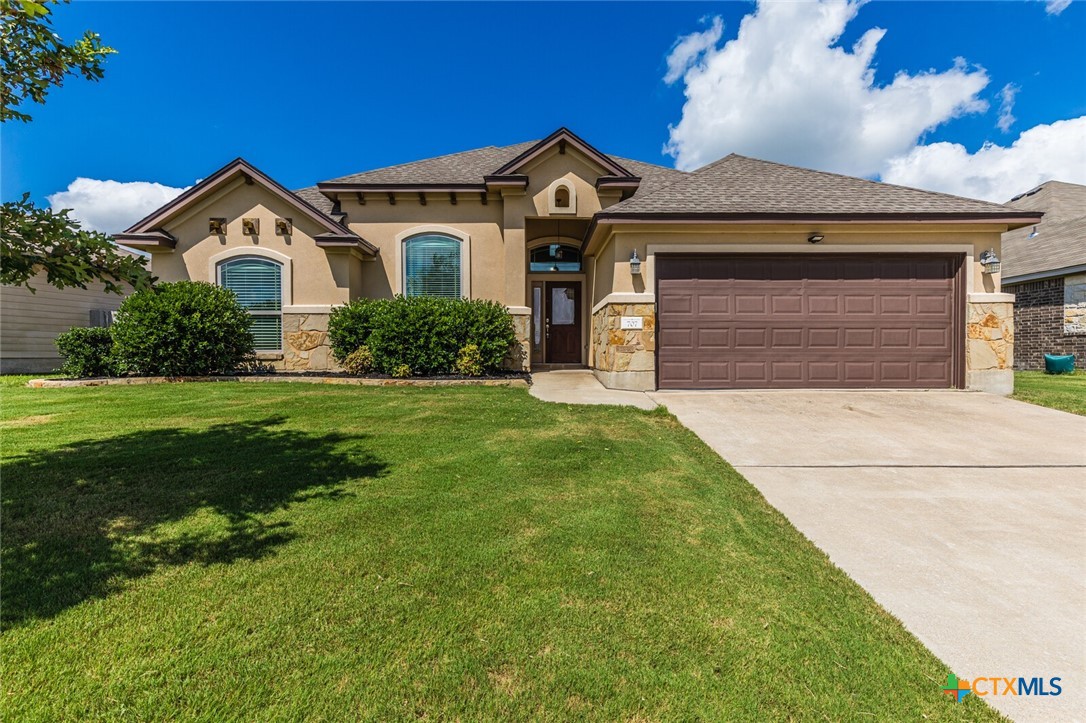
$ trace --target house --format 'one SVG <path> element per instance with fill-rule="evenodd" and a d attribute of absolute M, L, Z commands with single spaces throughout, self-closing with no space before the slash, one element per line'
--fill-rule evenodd
<path fill-rule="evenodd" d="M 7 374 L 31 373 L 45 373 L 58 369 L 63 363 L 54 342 L 59 334 L 75 326 L 108 326 L 125 295 L 107 292 L 103 283 L 89 283 L 86 289 L 75 287 L 59 289 L 49 284 L 44 273 L 40 273 L 29 279 L 34 292 L 24 286 L 0 285 L 0 373 Z"/>
<path fill-rule="evenodd" d="M 261 356 L 289 370 L 333 368 L 325 337 L 330 308 L 357 298 L 421 294 L 491 299 L 506 304 L 516 323 L 521 368 L 560 365 L 588 366 L 607 387 L 623 389 L 854 387 L 1011 389 L 1012 297 L 999 293 L 999 275 L 980 262 L 982 252 L 999 253 L 1002 232 L 1038 223 L 1040 213 L 730 155 L 692 174 L 606 154 L 563 127 L 540 141 L 485 148 L 345 176 L 292 192 L 239 158 L 116 237 L 153 255 L 156 274 L 163 280 L 200 279 L 232 287 L 252 310 Z"/>
<path fill-rule="evenodd" d="M 1086 186 L 1058 181 L 1049 181 L 1008 201 L 1008 206 L 1025 211 L 1044 212 L 1043 220 L 1031 226 L 1010 230 L 1003 234 L 1002 290 L 1015 295 L 1015 369 L 1042 370 L 1044 353 L 1075 355 L 1077 368 L 1086 369 Z"/>

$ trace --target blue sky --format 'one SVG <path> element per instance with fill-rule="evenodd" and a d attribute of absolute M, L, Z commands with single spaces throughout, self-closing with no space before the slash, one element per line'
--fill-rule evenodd
<path fill-rule="evenodd" d="M 1065 7 L 1043 2 L 869 2 L 835 20 L 841 37 L 819 44 L 808 30 L 815 3 L 775 19 L 752 3 L 246 3 L 78 2 L 54 9 L 56 31 L 71 40 L 90 27 L 116 49 L 99 84 L 72 78 L 32 112 L 31 124 L 6 123 L 1 130 L 0 193 L 6 201 L 28 190 L 41 203 L 79 178 L 185 186 L 241 155 L 292 189 L 356 171 L 465 149 L 532 140 L 564 124 L 607 152 L 668 165 L 696 166 L 732 151 L 978 196 L 988 187 L 953 187 L 953 177 L 993 163 L 975 155 L 985 142 L 1009 149 L 1024 131 L 1086 116 L 1086 2 Z M 1063 128 L 1041 151 L 1018 153 L 1022 183 L 1046 175 L 1075 173 L 1060 145 L 1077 144 L 1078 129 Z M 868 86 L 855 78 L 856 61 L 830 67 L 873 27 L 886 30 L 867 66 L 873 74 Z M 780 59 L 795 47 L 795 65 L 814 65 L 828 86 L 774 90 L 766 79 L 796 76 Z M 763 65 L 722 51 L 756 12 L 767 16 L 743 41 Z M 905 82 L 897 100 L 882 92 L 902 71 L 927 86 L 916 97 Z M 1014 122 L 999 128 L 1001 92 L 1011 83 Z M 955 107 L 899 123 L 895 120 L 929 101 Z M 870 148 L 843 155 L 838 151 L 860 136 L 877 138 Z M 692 93 L 702 111 L 684 111 L 685 93 Z M 690 52 L 672 52 L 683 37 L 692 37 Z M 689 73 L 666 83 L 670 64 Z M 663 153 L 670 138 L 675 156 Z M 718 129 L 717 118 L 733 118 Z"/>

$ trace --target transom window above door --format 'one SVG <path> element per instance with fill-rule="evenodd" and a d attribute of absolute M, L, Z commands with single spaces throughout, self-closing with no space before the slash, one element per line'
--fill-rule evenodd
<path fill-rule="evenodd" d="M 551 244 L 531 250 L 529 258 L 529 271 L 534 272 L 580 272 L 582 268 L 582 260 L 580 250 L 576 247 L 570 245 L 556 244 Z"/>
<path fill-rule="evenodd" d="M 447 236 L 432 234 L 426 234 L 404 240 L 404 296 L 431 296 L 449 298 L 462 298 L 463 279 L 461 260 L 461 240 Z"/>

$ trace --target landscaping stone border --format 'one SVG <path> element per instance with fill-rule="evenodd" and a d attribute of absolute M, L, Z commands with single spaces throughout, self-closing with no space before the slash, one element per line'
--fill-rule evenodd
<path fill-rule="evenodd" d="M 416 379 L 347 377 L 343 376 L 320 376 L 236 375 L 232 376 L 137 377 L 100 378 L 80 379 L 32 379 L 27 382 L 27 386 L 33 388 L 63 388 L 199 382 L 285 383 L 296 383 L 394 387 L 432 387 L 475 386 L 527 388 L 530 381 L 521 377 L 506 379 Z"/>

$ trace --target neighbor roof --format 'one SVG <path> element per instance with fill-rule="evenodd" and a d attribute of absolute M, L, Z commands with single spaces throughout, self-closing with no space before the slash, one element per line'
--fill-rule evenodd
<path fill-rule="evenodd" d="M 800 168 L 731 154 L 675 182 L 667 184 L 649 193 L 640 193 L 599 213 L 600 220 L 622 216 L 743 217 L 830 216 L 921 217 L 950 215 L 984 217 L 1021 217 L 1023 213 L 999 204 L 898 186 L 831 173 Z"/>
<path fill-rule="evenodd" d="M 1058 181 L 1049 181 L 1009 201 L 1006 205 L 1018 209 L 1044 212 L 1044 219 L 1036 224 L 1037 236 L 1029 239 L 1034 227 L 1030 226 L 1004 233 L 1002 241 L 1002 282 L 1064 275 L 1086 267 L 1086 186 Z"/>

